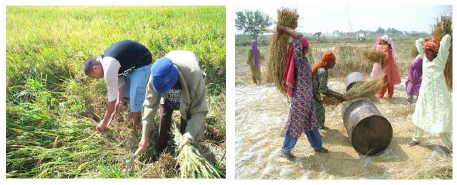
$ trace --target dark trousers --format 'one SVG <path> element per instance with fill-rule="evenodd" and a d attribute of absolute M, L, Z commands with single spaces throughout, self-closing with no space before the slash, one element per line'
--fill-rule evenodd
<path fill-rule="evenodd" d="M 159 129 L 158 134 L 156 140 L 157 140 L 156 145 L 156 154 L 159 155 L 164 151 L 167 146 L 171 129 L 172 115 L 174 110 L 169 107 L 167 102 L 169 101 L 167 99 L 164 104 L 161 104 L 159 110 L 160 114 L 159 125 Z M 184 134 L 186 126 L 187 126 L 187 119 L 183 119 L 181 116 L 181 121 L 180 130 L 181 134 Z"/>

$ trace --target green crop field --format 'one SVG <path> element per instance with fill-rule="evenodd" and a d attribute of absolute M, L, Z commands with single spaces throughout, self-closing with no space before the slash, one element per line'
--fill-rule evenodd
<path fill-rule="evenodd" d="M 201 67 L 207 73 L 207 99 L 210 109 L 206 121 L 205 137 L 195 144 L 203 156 L 225 175 L 225 136 L 226 34 L 226 11 L 224 6 L 97 6 L 6 6 L 6 178 L 123 178 L 127 164 L 137 147 L 141 136 L 141 129 L 135 130 L 128 127 L 128 106 L 123 111 L 103 133 L 97 132 L 95 127 L 103 116 L 107 99 L 104 79 L 98 81 L 87 78 L 82 69 L 83 61 L 90 57 L 97 57 L 109 46 L 115 42 L 128 39 L 142 43 L 151 51 L 153 60 L 160 58 L 170 51 L 179 49 L 190 50 L 198 56 Z M 158 161 L 151 165 L 151 160 L 154 153 L 154 137 L 150 137 L 150 147 L 135 160 L 129 172 L 129 178 L 176 178 L 180 176 L 174 150 L 175 146 L 174 141 L 169 143 L 169 153 L 162 155 Z"/>

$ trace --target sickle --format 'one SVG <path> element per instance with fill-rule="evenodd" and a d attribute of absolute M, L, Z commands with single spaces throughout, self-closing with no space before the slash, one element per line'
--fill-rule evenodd
<path fill-rule="evenodd" d="M 132 163 L 138 154 L 139 155 L 141 152 L 141 148 L 138 148 L 137 150 L 132 157 L 129 162 L 127 166 L 125 174 L 125 178 L 128 178 L 128 174 L 129 168 L 130 168 Z"/>

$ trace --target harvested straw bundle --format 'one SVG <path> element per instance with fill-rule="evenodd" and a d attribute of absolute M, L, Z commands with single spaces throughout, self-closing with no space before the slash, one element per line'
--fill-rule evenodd
<path fill-rule="evenodd" d="M 374 78 L 369 81 L 362 83 L 357 83 L 348 91 L 343 94 L 344 98 L 349 101 L 354 99 L 359 98 L 369 97 L 379 92 L 384 85 L 383 81 L 384 75 L 385 77 L 384 73 L 381 73 L 381 74 Z"/>
<path fill-rule="evenodd" d="M 355 83 L 353 87 L 348 91 L 343 94 L 343 97 L 348 101 L 350 101 L 357 98 L 367 98 L 373 95 L 374 95 L 380 91 L 384 84 L 383 82 L 384 74 L 384 72 L 376 77 L 367 82 Z M 323 96 L 322 101 L 323 104 L 328 106 L 329 105 L 337 105 L 343 102 L 341 102 L 337 99 L 333 97 Z"/>
<path fill-rule="evenodd" d="M 278 19 L 277 24 L 288 27 L 294 29 L 298 26 L 298 19 L 299 15 L 296 9 L 280 8 L 282 9 L 278 9 L 277 14 L 278 12 Z"/>
<path fill-rule="evenodd" d="M 415 44 L 413 44 L 411 48 L 411 57 L 413 58 L 418 57 L 416 56 L 420 53 L 417 51 L 417 48 Z"/>
<path fill-rule="evenodd" d="M 432 26 L 432 33 L 433 38 L 439 41 L 447 34 L 453 35 L 452 34 L 452 16 L 441 16 L 441 20 L 439 22 L 437 17 L 437 22 L 436 24 Z M 449 49 L 449 55 L 448 60 L 446 64 L 445 70 L 446 74 L 446 82 L 449 89 L 450 90 L 452 90 L 452 43 L 451 41 L 451 46 Z"/>
<path fill-rule="evenodd" d="M 342 102 L 339 101 L 339 100 L 333 97 L 327 96 L 323 96 L 322 99 L 322 103 L 327 106 L 332 105 L 337 105 Z"/>
<path fill-rule="evenodd" d="M 275 32 L 270 38 L 269 43 L 270 52 L 268 64 L 268 72 L 269 76 L 273 81 L 277 87 L 280 92 L 285 95 L 287 94 L 286 90 L 282 86 L 282 78 L 284 71 L 287 57 L 289 41 L 289 35 L 282 33 Z M 299 16 L 296 10 L 290 10 L 286 8 L 278 9 L 278 20 L 277 24 L 295 29 L 298 24 L 298 18 Z"/>
<path fill-rule="evenodd" d="M 225 178 L 225 173 L 217 168 L 204 158 L 202 156 L 195 146 L 197 146 L 196 143 L 190 143 L 186 144 L 183 148 L 179 150 L 178 147 L 183 141 L 183 137 L 179 131 L 179 129 L 174 126 L 173 131 L 174 136 L 174 140 L 177 146 L 176 166 L 179 166 L 179 174 L 180 178 Z"/>
<path fill-rule="evenodd" d="M 371 63 L 379 62 L 381 65 L 384 60 L 384 53 L 382 51 L 378 51 L 370 49 L 366 49 L 368 50 L 363 50 L 362 53 L 363 57 L 367 60 L 364 61 L 367 61 Z"/>
<path fill-rule="evenodd" d="M 350 101 L 357 98 L 369 98 L 369 97 L 374 95 L 379 92 L 384 84 L 383 80 L 384 76 L 383 72 L 376 77 L 367 82 L 355 83 L 350 90 L 344 93 L 343 96 L 347 101 Z M 322 103 L 325 105 L 337 105 L 341 103 L 339 100 L 333 97 L 323 96 L 322 99 Z"/>

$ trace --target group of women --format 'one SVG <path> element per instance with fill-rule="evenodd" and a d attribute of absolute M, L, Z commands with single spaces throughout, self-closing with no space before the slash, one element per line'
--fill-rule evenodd
<path fill-rule="evenodd" d="M 312 68 L 306 57 L 309 47 L 309 42 L 292 28 L 278 25 L 276 30 L 280 33 L 286 33 L 294 39 L 290 44 L 283 79 L 283 87 L 287 89 L 287 93 L 290 97 L 291 103 L 288 119 L 281 135 L 285 137 L 282 148 L 282 153 L 284 157 L 292 160 L 296 158 L 291 152 L 300 136 L 304 133 L 315 152 L 327 154 L 328 150 L 322 146 L 322 139 L 318 129 L 329 129 L 324 125 L 325 119 L 325 111 L 321 99 L 321 94 L 334 97 L 341 101 L 346 101 L 342 95 L 329 89 L 327 85 L 328 75 L 328 70 L 333 68 L 336 63 L 336 58 L 332 51 L 325 53 L 320 62 Z M 419 55 L 411 66 L 409 75 L 406 84 L 410 102 L 415 94 L 418 98 L 412 120 L 414 127 L 414 134 L 408 145 L 413 146 L 418 144 L 425 130 L 439 135 L 446 147 L 452 150 L 452 142 L 449 137 L 452 129 L 452 106 L 450 94 L 447 88 L 443 71 L 448 58 L 451 41 L 451 37 L 447 34 L 440 42 L 432 39 L 417 39 L 416 44 Z M 394 86 L 401 83 L 400 75 L 396 62 L 397 56 L 392 39 L 386 35 L 382 35 L 376 42 L 372 49 L 384 52 L 384 60 L 382 64 L 375 63 L 372 71 L 371 76 L 384 75 L 383 80 L 385 84 L 377 95 L 379 99 L 383 98 L 387 90 L 388 98 L 392 98 L 394 91 Z"/>

